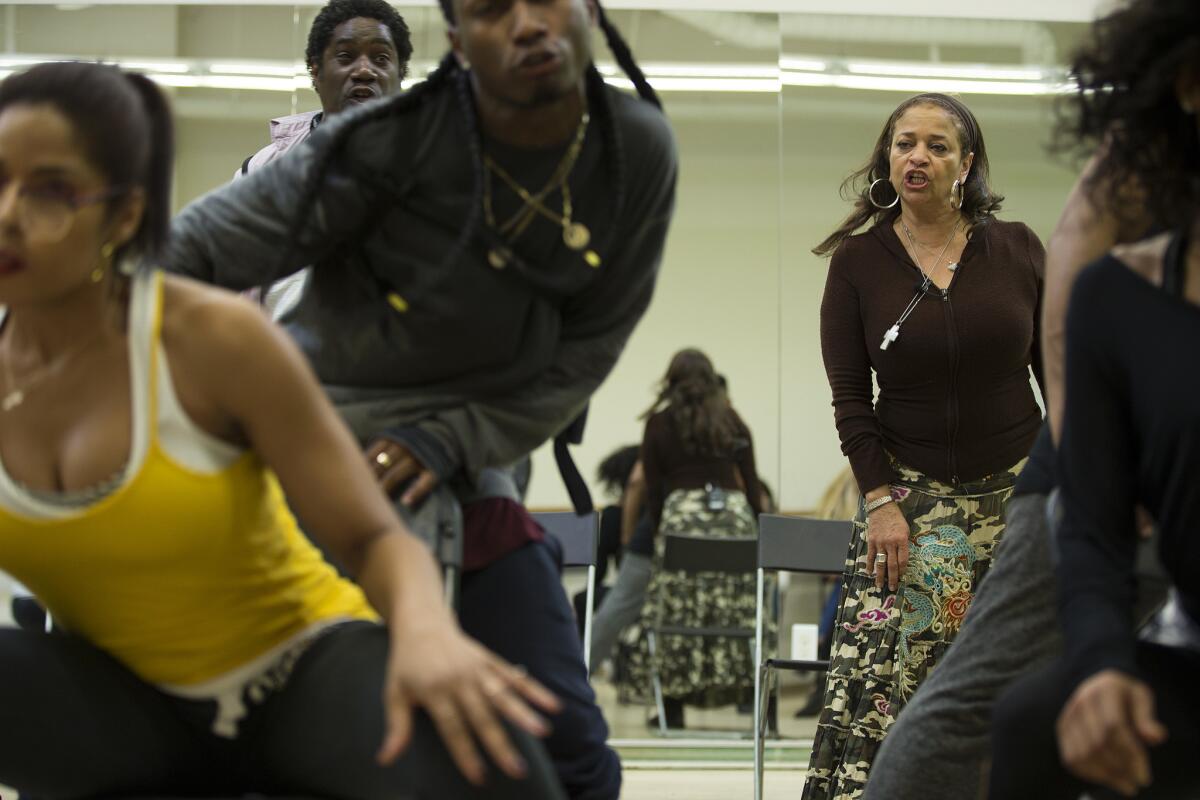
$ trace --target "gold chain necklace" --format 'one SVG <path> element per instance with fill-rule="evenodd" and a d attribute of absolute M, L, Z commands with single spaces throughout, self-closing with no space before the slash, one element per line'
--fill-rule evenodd
<path fill-rule="evenodd" d="M 17 386 L 12 370 L 11 351 L 3 360 L 6 393 L 0 400 L 0 411 L 7 413 L 21 406 L 25 402 L 27 392 L 53 373 L 60 371 L 66 364 L 100 340 L 100 337 L 93 337 L 69 350 L 52 362 L 48 362 L 33 370 L 31 378 L 27 376 L 22 386 Z"/>
<path fill-rule="evenodd" d="M 603 259 L 593 250 L 587 249 L 592 237 L 587 226 L 573 219 L 573 206 L 568 180 L 581 152 L 590 118 L 586 111 L 582 117 L 571 145 L 546 185 L 538 193 L 531 193 L 488 155 L 484 156 L 485 169 L 484 206 L 485 222 L 504 237 L 510 246 L 522 235 L 539 215 L 562 228 L 562 238 L 565 245 L 574 251 L 584 251 L 581 256 L 590 267 L 599 268 Z M 494 212 L 491 177 L 494 172 L 523 203 L 522 209 L 502 224 L 498 224 Z M 496 269 L 503 269 L 510 261 L 513 252 L 507 247 L 491 248 L 488 253 L 489 264 Z M 545 201 L 556 189 L 562 193 L 562 214 L 556 213 L 547 206 Z"/>

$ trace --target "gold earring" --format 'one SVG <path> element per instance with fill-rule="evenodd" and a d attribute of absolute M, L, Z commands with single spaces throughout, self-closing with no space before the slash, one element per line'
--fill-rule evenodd
<path fill-rule="evenodd" d="M 91 281 L 98 284 L 103 280 L 112 263 L 115 246 L 110 242 L 103 245 L 100 251 L 100 263 L 95 267 L 91 273 Z"/>

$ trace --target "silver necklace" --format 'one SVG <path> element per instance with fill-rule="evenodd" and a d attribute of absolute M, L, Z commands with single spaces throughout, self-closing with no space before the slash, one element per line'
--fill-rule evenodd
<path fill-rule="evenodd" d="M 932 272 L 941 263 L 946 252 L 956 236 L 959 225 L 958 220 L 953 227 L 950 236 L 935 260 L 930 271 L 926 272 L 920 262 L 918 248 L 922 248 L 929 252 L 933 252 L 931 248 L 926 247 L 915 240 L 914 235 L 901 217 L 900 221 L 902 228 L 912 247 L 912 254 L 926 281 L 930 281 Z M 956 272 L 959 266 L 957 262 L 950 262 L 946 268 L 952 273 Z"/>

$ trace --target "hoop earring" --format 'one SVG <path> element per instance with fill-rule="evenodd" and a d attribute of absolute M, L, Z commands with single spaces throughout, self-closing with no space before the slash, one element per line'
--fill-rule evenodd
<path fill-rule="evenodd" d="M 950 203 L 951 207 L 957 210 L 961 210 L 965 197 L 965 186 L 960 180 L 956 179 L 952 187 L 950 195 Z M 958 202 L 955 206 L 955 197 L 957 193 Z"/>
<path fill-rule="evenodd" d="M 100 262 L 92 271 L 90 277 L 92 282 L 96 284 L 101 283 L 112 264 L 115 247 L 110 241 L 103 245 L 100 251 Z"/>
<path fill-rule="evenodd" d="M 897 194 L 894 200 L 888 205 L 881 205 L 873 198 L 873 191 L 876 185 L 881 182 L 887 182 L 887 179 L 881 178 L 872 182 L 868 189 L 867 198 L 877 209 L 886 210 L 894 207 L 899 201 L 899 195 Z"/>

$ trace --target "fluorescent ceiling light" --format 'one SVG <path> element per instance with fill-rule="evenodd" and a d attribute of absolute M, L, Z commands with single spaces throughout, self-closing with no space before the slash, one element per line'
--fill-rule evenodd
<path fill-rule="evenodd" d="M 827 87 L 866 90 L 904 92 L 910 93 L 929 92 L 1023 96 L 1037 96 L 1061 93 L 1070 89 L 1067 85 L 1043 82 L 966 80 L 912 77 L 900 77 L 822 73 L 785 72 L 780 75 L 782 84 L 792 86 Z"/>
<path fill-rule="evenodd" d="M 784 58 L 779 59 L 779 67 L 783 70 L 789 70 L 813 72 L 818 72 L 825 71 L 828 67 L 827 61 L 806 59 Z"/>
<path fill-rule="evenodd" d="M 652 86 L 659 92 L 723 92 L 746 93 L 779 93 L 779 82 L 777 78 L 766 79 L 748 78 L 732 78 L 728 79 L 708 78 L 664 77 L 650 79 Z M 630 90 L 634 89 L 633 83 L 625 78 L 606 78 L 606 83 L 618 88 Z"/>
<path fill-rule="evenodd" d="M 880 75 L 916 77 L 939 77 L 943 78 L 1014 81 L 1041 81 L 1046 77 L 1042 69 L 1014 68 L 972 65 L 946 65 L 911 63 L 869 62 L 850 62 L 845 65 L 846 71 L 853 74 Z"/>
<path fill-rule="evenodd" d="M 1041 96 L 1069 91 L 1069 85 L 1055 78 L 1059 71 L 1011 66 L 856 61 L 844 63 L 834 60 L 798 57 L 781 59 L 779 64 L 662 62 L 643 64 L 643 70 L 654 87 L 661 92 L 778 93 L 783 85 L 917 93 L 931 91 L 977 94 Z M 115 62 L 126 68 L 142 71 L 162 85 L 173 87 L 285 92 L 310 89 L 310 79 L 301 62 L 267 61 L 206 61 L 194 59 L 120 59 Z M 20 69 L 39 62 L 68 60 L 73 57 L 57 55 L 0 55 L 0 69 Z M 598 69 L 609 84 L 631 90 L 633 85 L 615 64 L 598 64 Z M 402 88 L 409 89 L 437 66 L 433 61 L 424 60 L 410 63 L 410 77 L 402 81 Z"/>
<path fill-rule="evenodd" d="M 272 77 L 293 77 L 299 75 L 308 75 L 302 64 L 294 64 L 285 66 L 270 62 L 249 63 L 213 62 L 208 65 L 208 70 L 213 73 L 227 75 L 231 74 Z"/>
<path fill-rule="evenodd" d="M 299 87 L 295 78 L 279 78 L 227 75 L 191 75 L 153 74 L 148 76 L 161 85 L 178 88 L 195 88 L 241 90 L 279 91 L 292 92 Z"/>

